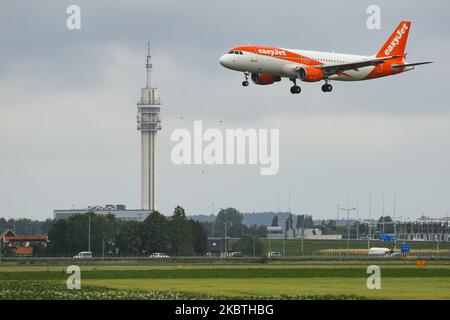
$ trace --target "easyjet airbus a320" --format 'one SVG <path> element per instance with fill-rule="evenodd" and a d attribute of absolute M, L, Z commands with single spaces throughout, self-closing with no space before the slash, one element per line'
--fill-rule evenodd
<path fill-rule="evenodd" d="M 322 87 L 322 92 L 332 92 L 332 87 L 329 80 L 350 81 L 361 81 L 389 76 L 412 70 L 418 65 L 426 64 L 432 62 L 407 63 L 405 49 L 409 32 L 411 27 L 411 21 L 402 21 L 378 53 L 372 56 L 367 56 L 299 50 L 272 47 L 250 46 L 240 46 L 232 48 L 229 52 L 221 57 L 219 61 L 221 65 L 232 70 L 243 72 L 246 80 L 242 82 L 243 87 L 249 85 L 248 78 L 250 77 L 255 84 L 266 85 L 281 81 L 281 78 L 289 78 L 294 84 L 290 89 L 291 93 L 296 94 L 301 93 L 301 88 L 297 84 L 297 79 L 307 82 L 313 82 L 324 81 L 325 83 Z"/>

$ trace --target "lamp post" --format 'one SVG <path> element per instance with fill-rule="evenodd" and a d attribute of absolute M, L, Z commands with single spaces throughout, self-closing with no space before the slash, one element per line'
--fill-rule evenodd
<path fill-rule="evenodd" d="M 302 227 L 301 238 L 302 250 L 302 254 L 304 254 L 304 226 L 305 216 L 304 214 L 302 221 Z"/>
<path fill-rule="evenodd" d="M 227 213 L 222 207 L 221 209 L 220 207 L 219 212 L 222 211 L 224 211 L 225 217 L 225 224 L 224 228 L 225 226 L 224 239 L 224 254 L 226 255 L 228 249 L 227 246 L 227 223 L 228 225 L 227 217 Z"/>
<path fill-rule="evenodd" d="M 349 218 L 350 216 L 350 211 L 354 211 L 358 209 L 354 208 L 345 208 L 339 207 L 339 211 L 340 210 L 346 211 L 347 215 L 346 223 L 347 225 L 347 249 L 349 249 L 350 230 Z"/>
<path fill-rule="evenodd" d="M 211 223 L 211 238 L 214 238 L 214 230 L 215 218 Z M 214 216 L 214 203 L 212 203 L 212 208 L 211 215 Z"/>
<path fill-rule="evenodd" d="M 88 250 L 90 253 L 91 249 L 91 214 L 89 211 L 88 216 Z"/>

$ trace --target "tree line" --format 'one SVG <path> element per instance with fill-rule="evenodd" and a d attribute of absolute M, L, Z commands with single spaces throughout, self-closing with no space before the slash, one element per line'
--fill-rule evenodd
<path fill-rule="evenodd" d="M 48 233 L 50 242 L 47 248 L 48 254 L 63 254 L 72 255 L 78 252 L 91 250 L 95 256 L 111 255 L 124 256 L 146 256 L 156 252 L 163 253 L 173 256 L 181 256 L 204 255 L 207 251 L 207 235 L 200 222 L 188 219 L 184 209 L 178 206 L 171 217 L 167 217 L 154 210 L 143 222 L 119 220 L 113 215 L 100 215 L 92 213 L 74 215 L 66 220 L 61 219 L 53 220 Z M 90 242 L 89 239 L 89 228 L 90 230 Z"/>
<path fill-rule="evenodd" d="M 202 224 L 209 237 L 225 237 L 225 232 L 228 238 L 239 238 L 247 236 L 266 237 L 267 231 L 267 226 L 254 224 L 249 226 L 243 223 L 244 215 L 235 208 L 226 208 L 219 211 L 214 221 L 203 222 Z"/>
<path fill-rule="evenodd" d="M 7 229 L 11 229 L 15 234 L 20 235 L 43 235 L 47 234 L 50 228 L 51 224 L 51 218 L 44 221 L 32 220 L 23 218 L 17 219 L 9 218 L 11 219 L 0 218 L 0 231 Z"/>

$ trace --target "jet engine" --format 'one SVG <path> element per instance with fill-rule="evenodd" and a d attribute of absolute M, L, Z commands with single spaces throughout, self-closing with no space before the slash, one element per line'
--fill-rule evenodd
<path fill-rule="evenodd" d="M 302 81 L 307 82 L 316 82 L 324 79 L 324 74 L 322 70 L 314 68 L 310 68 L 306 67 L 308 68 L 301 68 L 299 71 L 299 76 Z"/>
<path fill-rule="evenodd" d="M 281 78 L 277 76 L 274 76 L 270 74 L 260 73 L 252 73 L 251 76 L 252 81 L 256 84 L 261 85 L 267 85 L 275 83 L 273 82 L 277 82 L 281 81 Z"/>

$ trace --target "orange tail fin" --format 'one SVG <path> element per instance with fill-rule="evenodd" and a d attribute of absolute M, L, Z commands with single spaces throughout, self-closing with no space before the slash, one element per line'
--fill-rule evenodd
<path fill-rule="evenodd" d="M 395 55 L 403 56 L 399 60 L 403 61 L 405 54 L 405 50 L 407 42 L 409 31 L 411 27 L 411 21 L 402 21 L 395 30 L 388 40 L 377 54 L 376 57 L 397 56 Z"/>

